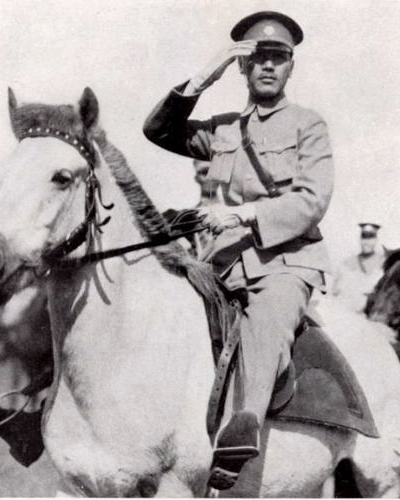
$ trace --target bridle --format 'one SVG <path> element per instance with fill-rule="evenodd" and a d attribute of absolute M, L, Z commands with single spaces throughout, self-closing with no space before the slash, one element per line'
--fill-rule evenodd
<path fill-rule="evenodd" d="M 171 224 L 166 225 L 167 229 L 151 235 L 148 241 L 98 252 L 90 252 L 96 233 L 102 232 L 102 227 L 110 221 L 111 215 L 100 221 L 98 214 L 98 203 L 105 209 L 112 210 L 113 204 L 104 204 L 101 194 L 101 187 L 95 172 L 96 164 L 96 152 L 94 146 L 86 135 L 79 137 L 53 128 L 43 127 L 33 127 L 22 132 L 19 139 L 32 138 L 54 137 L 74 147 L 87 162 L 89 169 L 85 182 L 85 213 L 84 220 L 64 238 L 44 251 L 42 258 L 49 267 L 76 268 L 85 264 L 98 262 L 105 259 L 122 255 L 126 253 L 167 244 L 182 237 L 185 237 L 208 228 L 203 222 L 204 216 L 199 217 L 196 210 L 189 210 L 179 214 Z M 86 242 L 86 252 L 83 256 L 66 259 L 69 254 Z"/>

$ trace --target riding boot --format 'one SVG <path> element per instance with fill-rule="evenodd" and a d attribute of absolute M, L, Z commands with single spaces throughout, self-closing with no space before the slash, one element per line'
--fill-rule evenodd
<path fill-rule="evenodd" d="M 260 444 L 260 429 L 264 422 L 276 381 L 290 365 L 294 333 L 302 318 L 310 296 L 310 290 L 307 284 L 295 275 L 284 274 L 270 275 L 246 284 L 248 295 L 248 302 L 241 320 L 241 347 L 242 351 L 240 369 L 243 400 L 239 407 L 245 409 L 234 412 L 227 425 L 222 427 L 217 434 L 209 485 L 216 489 L 228 489 L 234 485 L 241 469 L 246 462 L 259 454 Z M 229 281 L 233 280 L 236 270 L 240 279 L 240 270 L 237 266 L 232 269 Z M 281 404 L 287 401 L 286 396 Z"/>
<path fill-rule="evenodd" d="M 260 448 L 260 430 L 256 415 L 250 411 L 241 410 L 234 413 L 226 426 L 222 427 L 217 434 L 215 441 L 215 446 L 211 471 L 208 483 L 210 487 L 220 490 L 231 488 L 234 485 L 241 470 L 246 461 L 258 455 Z"/>

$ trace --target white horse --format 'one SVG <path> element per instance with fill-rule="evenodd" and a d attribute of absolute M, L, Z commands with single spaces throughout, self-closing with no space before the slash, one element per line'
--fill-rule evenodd
<path fill-rule="evenodd" d="M 212 454 L 205 419 L 214 373 L 204 304 L 184 274 L 198 272 L 198 265 L 174 242 L 102 260 L 103 254 L 97 253 L 150 239 L 165 229 L 165 223 L 153 206 L 118 150 L 110 144 L 97 124 L 98 102 L 92 91 L 86 88 L 76 111 L 72 106 L 18 105 L 12 91 L 9 98 L 12 127 L 20 142 L 8 161 L 0 187 L 0 246 L 2 261 L 0 298 L 4 301 L 25 286 L 19 277 L 28 269 L 33 269 L 38 284 L 47 290 L 53 337 L 55 375 L 43 422 L 45 446 L 71 494 L 94 496 L 148 496 L 171 497 L 204 496 Z M 309 424 L 267 420 L 268 443 L 260 486 L 261 496 L 284 497 L 311 497 L 321 495 L 323 486 L 341 459 L 349 458 L 354 464 L 359 487 L 365 496 L 400 496 L 398 438 L 400 431 L 400 368 L 388 345 L 377 340 L 362 323 L 359 332 L 339 316 L 328 320 L 327 327 L 341 339 L 340 331 L 344 330 L 343 348 L 358 348 L 352 359 L 356 373 L 366 391 L 382 439 L 367 438 L 353 432 Z M 352 345 L 346 346 L 345 336 L 354 336 L 354 340 Z M 62 268 L 57 259 L 67 262 Z"/>

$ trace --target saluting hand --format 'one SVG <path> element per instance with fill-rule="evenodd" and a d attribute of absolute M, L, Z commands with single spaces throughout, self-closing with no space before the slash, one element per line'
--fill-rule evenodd
<path fill-rule="evenodd" d="M 254 51 L 258 42 L 254 40 L 242 40 L 231 45 L 214 57 L 206 67 L 192 78 L 186 88 L 183 94 L 190 94 L 200 92 L 207 88 L 220 78 L 228 66 L 237 58 L 243 56 L 250 56 Z"/>

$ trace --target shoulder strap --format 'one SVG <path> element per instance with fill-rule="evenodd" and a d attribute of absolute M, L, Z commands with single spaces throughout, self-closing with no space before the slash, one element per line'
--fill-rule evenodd
<path fill-rule="evenodd" d="M 248 134 L 247 125 L 248 117 L 242 116 L 240 119 L 240 127 L 242 138 L 242 145 L 249 158 L 251 163 L 255 170 L 260 180 L 267 190 L 270 197 L 276 197 L 281 194 L 276 186 L 272 176 L 265 168 L 261 166 L 260 162 L 251 144 L 251 141 Z"/>

